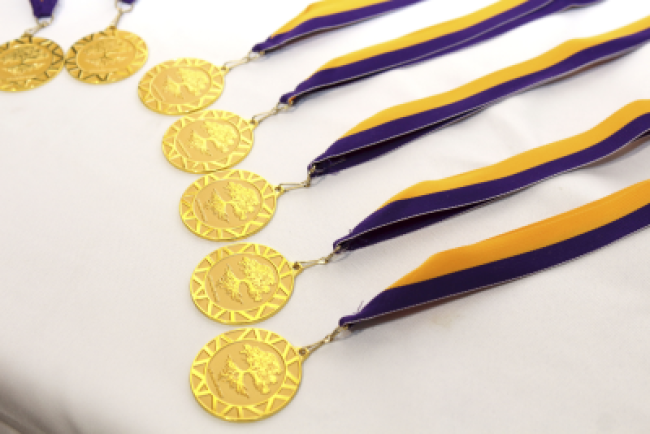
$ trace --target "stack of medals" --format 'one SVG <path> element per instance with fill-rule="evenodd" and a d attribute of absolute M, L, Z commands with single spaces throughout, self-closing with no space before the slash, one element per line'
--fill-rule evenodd
<path fill-rule="evenodd" d="M 225 111 L 211 110 L 187 115 L 172 125 L 163 140 L 163 151 L 172 165 L 187 172 L 207 174 L 193 183 L 181 197 L 180 216 L 189 230 L 202 238 L 218 241 L 242 239 L 262 229 L 274 215 L 279 197 L 291 190 L 310 187 L 313 179 L 359 165 L 474 114 L 510 96 L 577 73 L 594 64 L 616 59 L 650 40 L 650 17 L 611 32 L 590 38 L 568 41 L 540 56 L 489 75 L 451 91 L 387 109 L 358 124 L 311 162 L 305 182 L 273 185 L 254 173 L 232 168 L 251 151 L 254 129 L 265 119 L 283 111 L 307 95 L 405 65 L 412 64 L 463 48 L 555 12 L 597 2 L 584 0 L 503 0 L 473 14 L 332 60 L 284 96 L 273 110 L 247 119 Z M 419 305 L 488 288 L 559 265 L 607 245 L 650 224 L 650 180 L 567 213 L 472 245 L 438 253 L 377 296 L 356 313 L 341 318 L 335 331 L 310 346 L 295 347 L 276 333 L 256 328 L 235 329 L 220 335 L 201 348 L 192 365 L 189 383 L 199 404 L 211 414 L 228 421 L 253 421 L 267 417 L 284 408 L 297 392 L 302 376 L 302 363 L 317 349 L 358 324 Z M 308 268 L 329 263 L 336 255 L 366 247 L 437 223 L 560 174 L 580 168 L 611 155 L 650 132 L 650 100 L 630 104 L 584 134 L 532 150 L 488 167 L 445 179 L 418 183 L 395 196 L 358 224 L 351 233 L 333 242 L 333 252 L 319 260 L 291 262 L 271 247 L 250 243 L 240 243 L 220 248 L 204 258 L 195 269 L 190 282 L 191 295 L 198 309 L 211 319 L 229 325 L 257 323 L 275 314 L 289 301 L 297 276 Z M 166 62 L 152 69 L 140 83 L 139 94 L 145 106 L 164 114 L 183 114 L 202 109 L 214 102 L 222 92 L 225 73 L 308 34 L 357 22 L 416 1 L 329 1 L 314 4 L 242 59 L 219 67 L 193 58 Z"/>

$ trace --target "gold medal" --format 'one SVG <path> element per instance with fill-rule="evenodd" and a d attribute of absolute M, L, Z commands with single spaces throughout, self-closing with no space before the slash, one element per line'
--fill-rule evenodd
<path fill-rule="evenodd" d="M 251 243 L 242 243 L 221 248 L 205 257 L 194 271 L 190 284 L 190 291 L 195 304 L 201 312 L 213 320 L 226 324 L 248 324 L 265 320 L 278 312 L 288 301 L 293 291 L 295 278 L 303 270 L 298 264 L 289 262 L 278 252 L 268 247 Z"/>
<path fill-rule="evenodd" d="M 212 173 L 201 178 L 192 184 L 184 193 L 180 202 L 180 214 L 184 223 L 193 233 L 208 240 L 225 241 L 244 238 L 262 229 L 271 219 L 276 209 L 278 197 L 282 194 L 282 190 L 273 186 L 260 176 L 247 171 L 231 169 Z"/>
<path fill-rule="evenodd" d="M 76 42 L 66 54 L 65 65 L 69 73 L 75 78 L 83 82 L 93 84 L 103 84 L 116 82 L 128 78 L 142 68 L 148 58 L 148 50 L 144 41 L 135 34 L 110 27 L 107 30 L 92 34 Z"/>
<path fill-rule="evenodd" d="M 0 46 L 0 90 L 4 91 L 13 92 L 29 90 L 41 86 L 56 77 L 63 68 L 63 52 L 60 46 L 52 41 L 27 34 L 22 37 L 6 43 Z"/>
<path fill-rule="evenodd" d="M 138 89 L 138 93 L 141 100 L 149 109 L 162 114 L 173 115 L 185 114 L 200 110 L 214 103 L 221 95 L 224 85 L 225 70 L 203 60 L 190 58 L 182 58 L 161 63 L 147 72 L 140 82 Z"/>
<path fill-rule="evenodd" d="M 302 364 L 311 354 L 322 346 L 333 341 L 348 328 L 345 326 L 337 328 L 323 339 L 311 345 L 303 347 L 295 347 L 278 334 L 258 328 L 245 328 L 237 329 L 221 334 L 204 346 L 194 359 L 190 374 L 190 385 L 195 398 L 203 408 L 213 415 L 227 421 L 236 422 L 250 422 L 260 420 L 273 415 L 283 409 L 297 393 L 302 377 Z"/>
<path fill-rule="evenodd" d="M 252 148 L 254 137 L 253 132 L 256 124 L 230 112 L 218 110 L 209 110 L 185 116 L 174 123 L 168 130 L 163 139 L 163 153 L 170 163 L 181 170 L 192 173 L 208 173 L 232 167 L 245 158 Z"/>
<path fill-rule="evenodd" d="M 255 328 L 246 328 L 233 330 L 220 335 L 204 346 L 194 360 L 190 375 L 190 383 L 193 394 L 201 406 L 210 413 L 224 420 L 236 422 L 246 422 L 259 420 L 271 416 L 285 407 L 296 394 L 302 377 L 302 363 L 306 357 L 300 356 L 300 349 L 294 348 L 287 340 L 272 332 Z"/>

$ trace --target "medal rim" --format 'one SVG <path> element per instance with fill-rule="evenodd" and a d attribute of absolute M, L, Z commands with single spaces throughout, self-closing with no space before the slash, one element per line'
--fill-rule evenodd
<path fill-rule="evenodd" d="M 210 414 L 224 421 L 239 423 L 248 423 L 262 420 L 274 415 L 284 409 L 295 397 L 302 382 L 302 365 L 305 359 L 299 352 L 299 348 L 294 346 L 285 338 L 279 334 L 268 330 L 255 327 L 247 327 L 234 329 L 216 336 L 201 348 L 193 360 L 189 376 L 190 388 L 195 399 L 201 407 Z M 231 344 L 248 340 L 264 343 L 274 348 L 282 357 L 285 368 L 285 373 L 283 383 L 273 395 L 263 403 L 276 399 L 279 394 L 285 387 L 289 372 L 288 366 L 293 363 L 298 363 L 298 375 L 295 386 L 289 384 L 289 389 L 293 388 L 293 392 L 280 407 L 272 410 L 266 410 L 263 414 L 256 418 L 239 419 L 226 416 L 206 407 L 199 399 L 198 393 L 204 384 L 213 402 L 220 401 L 225 404 L 229 412 L 232 407 L 242 408 L 246 406 L 227 403 L 213 393 L 207 383 L 207 368 L 212 359 L 220 350 Z M 275 342 L 284 341 L 287 346 L 284 353 L 267 341 L 274 336 L 280 339 Z M 226 334 L 239 333 L 237 338 L 227 343 L 229 339 Z M 207 362 L 198 360 L 204 351 L 209 355 Z M 292 348 L 295 354 L 295 359 L 287 360 L 287 355 Z M 267 333 L 265 341 L 259 338 L 258 332 Z M 254 333 L 256 339 L 245 339 L 250 332 Z M 200 380 L 195 388 L 193 382 L 193 375 Z M 203 372 L 196 368 L 196 365 L 203 365 Z M 210 349 L 211 343 L 215 343 L 215 352 Z M 226 345 L 220 345 L 221 340 L 227 341 Z M 252 406 L 260 406 L 259 403 Z"/>
<path fill-rule="evenodd" d="M 185 115 L 206 109 L 220 98 L 225 87 L 225 79 L 226 71 L 210 62 L 201 59 L 189 57 L 182 57 L 163 62 L 155 66 L 145 73 L 139 83 L 138 90 L 138 95 L 142 103 L 149 109 L 157 113 L 172 116 Z M 151 85 L 162 71 L 181 64 L 188 63 L 183 66 L 200 68 L 210 75 L 211 81 L 211 85 L 209 91 L 200 99 L 198 103 L 190 104 L 174 104 L 166 103 L 156 98 L 151 90 Z M 214 82 L 216 77 L 222 77 L 223 85 L 218 85 Z M 202 67 L 207 66 L 207 69 Z"/>
<path fill-rule="evenodd" d="M 108 29 L 90 34 L 76 41 L 69 49 L 65 57 L 65 65 L 66 69 L 73 78 L 87 84 L 98 85 L 115 83 L 126 79 L 137 73 L 146 63 L 148 59 L 149 53 L 148 47 L 145 41 L 139 36 L 131 32 L 109 27 Z M 114 72 L 105 73 L 106 79 L 99 78 L 105 74 L 97 73 L 85 73 L 78 63 L 78 56 L 80 51 L 88 44 L 95 41 L 100 36 L 116 36 L 117 34 L 122 39 L 126 39 L 134 46 L 136 53 L 131 63 L 126 67 Z"/>
<path fill-rule="evenodd" d="M 64 66 L 65 53 L 60 45 L 51 39 L 27 35 L 19 38 L 13 39 L 1 45 L 0 46 L 0 55 L 19 44 L 39 45 L 47 49 L 52 54 L 52 60 L 47 70 L 35 77 L 27 80 L 7 81 L 0 79 L 0 91 L 7 92 L 20 92 L 32 90 L 40 87 L 48 83 L 58 76 Z M 17 85 L 21 82 L 26 82 L 23 86 Z"/>
<path fill-rule="evenodd" d="M 224 110 L 214 109 L 212 110 L 204 110 L 188 114 L 174 122 L 166 131 L 162 141 L 162 149 L 166 159 L 173 166 L 187 173 L 200 174 L 207 174 L 216 171 L 230 169 L 245 159 L 251 152 L 254 144 L 255 136 L 254 137 L 255 126 L 248 120 L 234 113 Z M 241 153 L 238 159 L 231 158 L 236 153 L 232 152 L 228 153 L 228 161 L 225 165 L 214 161 L 198 161 L 182 155 L 179 151 L 177 145 L 178 134 L 188 125 L 193 122 L 204 120 L 224 120 L 227 115 L 238 118 L 238 125 L 236 126 L 240 134 L 247 129 L 251 129 L 251 138 L 249 143 L 241 139 L 237 149 L 240 149 L 242 142 L 246 144 L 245 152 Z M 206 117 L 210 115 L 217 115 L 220 117 Z M 243 121 L 247 126 L 240 127 Z M 194 168 L 189 167 L 190 164 L 194 164 Z"/>
<path fill-rule="evenodd" d="M 192 299 L 195 305 L 200 312 L 211 320 L 227 325 L 243 325 L 259 323 L 268 319 L 280 312 L 286 305 L 293 294 L 295 287 L 295 280 L 299 272 L 291 268 L 291 264 L 286 257 L 273 248 L 257 243 L 239 243 L 222 247 L 205 256 L 193 271 L 189 286 Z M 228 309 L 216 303 L 206 295 L 209 305 L 207 312 L 198 304 L 197 295 L 202 292 L 207 293 L 206 278 L 201 279 L 197 274 L 202 273 L 205 269 L 205 276 L 222 260 L 230 256 L 247 253 L 254 254 L 250 252 L 245 252 L 252 247 L 256 248 L 254 255 L 269 260 L 275 267 L 280 281 L 283 279 L 282 268 L 286 265 L 290 271 L 286 272 L 291 276 L 291 286 L 286 288 L 286 299 L 281 302 L 281 304 L 273 303 L 277 293 L 282 293 L 281 283 L 279 282 L 272 298 L 255 308 L 236 310 Z M 265 315 L 258 315 L 253 319 L 244 321 L 224 320 L 217 318 L 227 312 L 231 312 L 229 317 L 233 318 L 233 313 L 255 311 L 264 312 L 270 304 L 277 304 L 273 311 Z M 280 256 L 282 260 L 280 266 L 276 266 L 269 258 Z M 216 314 L 210 315 L 211 305 L 215 305 L 217 309 L 222 309 Z M 205 262 L 210 263 L 211 259 L 213 261 L 207 269 L 201 265 Z M 192 289 L 192 282 L 200 283 L 197 289 Z M 235 249 L 239 250 L 224 255 L 224 252 Z"/>
<path fill-rule="evenodd" d="M 179 205 L 179 210 L 181 218 L 184 224 L 193 234 L 210 241 L 222 241 L 226 242 L 230 241 L 241 240 L 258 232 L 268 225 L 269 221 L 274 217 L 277 206 L 277 200 L 279 195 L 268 181 L 256 173 L 240 169 L 226 169 L 228 170 L 217 171 L 201 177 L 189 186 L 182 195 Z M 256 215 L 255 219 L 243 223 L 244 231 L 237 235 L 227 236 L 209 236 L 205 234 L 214 233 L 225 232 L 225 229 L 215 228 L 203 223 L 196 214 L 194 208 L 194 201 L 199 192 L 213 181 L 217 181 L 231 178 L 246 181 L 253 185 L 255 182 L 264 181 L 264 186 L 261 190 L 256 186 L 262 196 L 262 206 L 264 206 L 263 202 L 270 196 L 274 196 L 274 203 L 268 216 L 263 216 L 263 222 L 258 225 L 250 224 L 261 216 L 262 210 Z M 199 229 L 193 229 L 189 222 L 193 220 L 200 222 Z M 201 233 L 200 227 L 212 228 L 206 233 Z M 239 178 L 232 178 L 232 174 L 238 174 Z M 270 193 L 264 193 L 268 189 Z"/>

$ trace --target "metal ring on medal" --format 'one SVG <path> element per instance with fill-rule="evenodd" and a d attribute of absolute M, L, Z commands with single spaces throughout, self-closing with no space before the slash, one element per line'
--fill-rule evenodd
<path fill-rule="evenodd" d="M 148 49 L 144 41 L 135 34 L 110 27 L 104 31 L 92 34 L 78 41 L 71 47 L 66 56 L 65 65 L 69 73 L 75 78 L 83 82 L 91 84 L 106 84 L 120 81 L 133 75 L 143 67 L 148 57 Z"/>
<path fill-rule="evenodd" d="M 252 149 L 254 138 L 254 127 L 251 122 L 235 114 L 220 110 L 207 110 L 185 116 L 172 124 L 165 134 L 162 143 L 163 153 L 170 163 L 181 170 L 192 173 L 208 173 L 233 167 L 245 158 Z"/>
<path fill-rule="evenodd" d="M 276 334 L 269 331 L 255 328 L 241 328 L 220 335 L 203 347 L 193 362 L 190 375 L 190 383 L 193 394 L 201 406 L 211 414 L 227 421 L 236 422 L 247 422 L 259 420 L 271 416 L 285 407 L 296 394 L 301 380 L 303 359 L 295 348 L 287 340 Z"/>
<path fill-rule="evenodd" d="M 224 86 L 225 74 L 224 70 L 206 61 L 192 58 L 183 58 L 172 60 L 159 64 L 146 73 L 139 83 L 138 93 L 141 100 L 145 106 L 154 111 L 162 114 L 173 115 L 186 114 L 206 108 L 217 100 L 221 94 Z"/>
<path fill-rule="evenodd" d="M 184 223 L 193 233 L 208 240 L 227 241 L 244 238 L 262 229 L 271 219 L 275 211 L 279 194 L 271 184 L 257 174 L 242 170 L 231 169 L 212 173 L 197 180 L 185 191 L 180 202 L 180 214 Z"/>
<path fill-rule="evenodd" d="M 0 46 L 0 91 L 14 92 L 30 90 L 38 87 L 48 82 L 58 75 L 63 67 L 64 53 L 60 46 L 51 40 L 30 36 L 25 36 L 6 43 Z"/>
<path fill-rule="evenodd" d="M 216 321 L 226 324 L 248 324 L 262 321 L 276 314 L 288 301 L 293 291 L 295 279 L 298 272 L 280 253 L 266 246 L 250 243 L 242 243 L 221 248 L 206 256 L 194 270 L 190 283 L 190 291 L 195 304 L 203 314 Z"/>

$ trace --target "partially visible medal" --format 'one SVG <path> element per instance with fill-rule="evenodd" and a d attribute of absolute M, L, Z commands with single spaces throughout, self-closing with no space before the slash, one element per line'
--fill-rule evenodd
<path fill-rule="evenodd" d="M 132 11 L 134 0 L 123 0 L 129 7 L 120 6 L 120 1 L 116 0 L 116 7 L 118 11 L 118 15 L 111 25 L 105 30 L 86 36 L 75 43 L 68 52 L 65 59 L 65 67 L 73 77 L 80 81 L 91 84 L 103 84 L 116 82 L 128 78 L 142 68 L 148 58 L 148 50 L 144 41 L 135 34 L 116 29 L 120 19 L 124 14 Z"/>
<path fill-rule="evenodd" d="M 26 91 L 42 86 L 57 76 L 63 68 L 63 51 L 59 45 L 48 39 L 34 37 L 35 33 L 48 26 L 53 22 L 53 12 L 58 0 L 50 0 L 44 1 L 32 0 L 31 2 L 37 23 L 36 27 L 29 29 L 19 38 L 6 43 L 0 46 L 0 90 L 10 92 Z"/>

